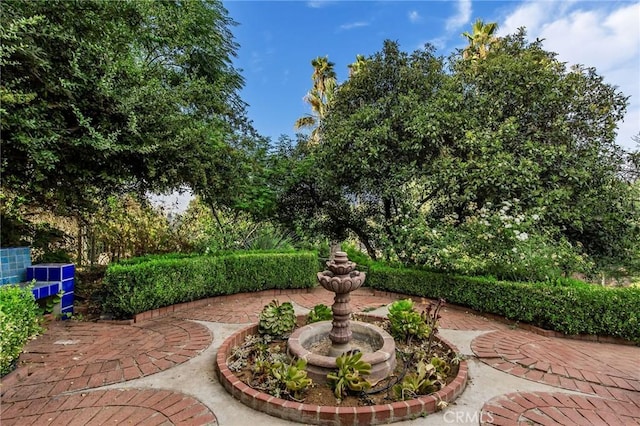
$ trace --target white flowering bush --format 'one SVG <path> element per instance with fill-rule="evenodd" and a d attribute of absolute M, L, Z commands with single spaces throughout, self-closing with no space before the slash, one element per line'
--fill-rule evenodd
<path fill-rule="evenodd" d="M 405 264 L 423 266 L 433 270 L 468 275 L 487 275 L 502 279 L 522 281 L 547 281 L 570 275 L 574 272 L 587 272 L 594 266 L 591 260 L 581 252 L 581 247 L 572 246 L 565 238 L 556 236 L 553 232 L 540 226 L 543 211 L 524 214 L 518 207 L 518 200 L 504 201 L 500 206 L 487 205 L 479 209 L 471 205 L 471 210 L 462 221 L 454 214 L 445 217 L 438 223 L 428 224 L 419 218 L 413 219 L 408 226 L 406 217 L 404 224 L 396 227 L 401 239 L 397 241 L 395 254 Z"/>

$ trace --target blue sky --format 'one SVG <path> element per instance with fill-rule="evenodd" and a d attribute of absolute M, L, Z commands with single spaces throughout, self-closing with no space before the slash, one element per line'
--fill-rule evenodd
<path fill-rule="evenodd" d="M 380 50 L 385 39 L 397 40 L 404 51 L 414 51 L 428 42 L 436 45 L 439 54 L 446 55 L 466 45 L 461 33 L 469 30 L 476 18 L 499 23 L 499 35 L 513 33 L 520 26 L 526 27 L 530 39 L 544 38 L 545 49 L 558 53 L 561 61 L 595 67 L 607 82 L 618 86 L 624 94 L 631 97 L 626 119 L 620 125 L 618 143 L 628 149 L 638 147 L 630 138 L 640 132 L 640 1 L 474 1 L 468 0 L 440 1 L 252 1 L 230 0 L 223 3 L 230 15 L 239 25 L 232 30 L 240 47 L 234 65 L 242 70 L 246 85 L 240 94 L 249 105 L 248 113 L 260 133 L 275 140 L 281 134 L 295 135 L 293 124 L 296 119 L 311 111 L 303 99 L 311 85 L 311 58 L 327 55 L 336 65 L 339 83 L 348 77 L 347 65 L 354 61 L 356 54 L 370 55 Z"/>

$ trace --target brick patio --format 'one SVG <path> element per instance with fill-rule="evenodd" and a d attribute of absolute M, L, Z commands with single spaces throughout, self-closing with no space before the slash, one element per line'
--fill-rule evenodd
<path fill-rule="evenodd" d="M 211 345 L 213 338 L 206 326 L 190 320 L 235 324 L 255 322 L 262 307 L 274 298 L 310 308 L 319 303 L 331 305 L 333 296 L 321 288 L 308 291 L 271 291 L 214 298 L 198 302 L 198 307 L 185 305 L 139 316 L 139 322 L 128 325 L 67 321 L 50 323 L 47 332 L 28 344 L 16 370 L 2 379 L 0 420 L 3 425 L 40 425 L 45 424 L 90 425 L 123 423 L 133 425 L 217 425 L 216 412 L 220 407 L 207 406 L 196 398 L 176 391 L 156 389 L 98 389 L 104 385 L 121 383 L 170 369 L 193 358 Z M 511 393 L 494 398 L 484 404 L 480 423 L 505 425 L 542 424 L 578 425 L 583 424 L 640 424 L 640 347 L 549 337 L 511 327 L 506 323 L 448 306 L 442 311 L 441 329 L 488 331 L 473 340 L 472 348 L 478 360 L 508 374 L 557 387 L 559 392 L 531 392 Z M 364 311 L 384 306 L 403 296 L 360 289 L 352 294 L 351 303 L 355 311 Z M 562 389 L 581 392 L 581 395 L 562 393 Z"/>

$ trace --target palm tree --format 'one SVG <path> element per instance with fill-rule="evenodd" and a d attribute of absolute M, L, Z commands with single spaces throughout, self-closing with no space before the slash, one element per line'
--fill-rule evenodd
<path fill-rule="evenodd" d="M 349 75 L 350 77 L 362 71 L 365 67 L 367 63 L 367 61 L 363 55 L 358 54 L 357 56 L 356 54 L 356 61 L 353 63 L 348 65 L 349 71 Z"/>
<path fill-rule="evenodd" d="M 497 44 L 498 40 L 494 35 L 499 26 L 494 22 L 485 24 L 481 19 L 477 19 L 472 28 L 472 33 L 466 32 L 462 34 L 469 41 L 469 45 L 463 50 L 463 59 L 484 59 L 486 56 L 489 50 Z"/>
<path fill-rule="evenodd" d="M 318 143 L 320 138 L 319 129 L 322 119 L 327 115 L 327 110 L 337 86 L 337 80 L 334 68 L 334 63 L 329 61 L 327 57 L 317 57 L 310 62 L 314 69 L 312 76 L 313 85 L 311 90 L 307 94 L 304 99 L 311 107 L 312 113 L 300 118 L 295 122 L 294 127 L 297 129 L 305 127 L 312 128 L 311 139 L 314 143 Z"/>

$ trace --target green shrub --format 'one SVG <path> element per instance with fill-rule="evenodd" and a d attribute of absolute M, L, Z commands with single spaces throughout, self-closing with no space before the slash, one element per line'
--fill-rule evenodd
<path fill-rule="evenodd" d="M 376 289 L 435 299 L 442 298 L 451 303 L 469 307 L 479 311 L 500 315 L 512 320 L 525 322 L 537 326 L 571 335 L 580 334 L 606 335 L 623 338 L 640 343 L 640 288 L 611 288 L 577 285 L 567 281 L 560 283 L 528 283 L 499 281 L 490 278 L 457 276 L 412 269 L 397 269 L 373 265 L 368 272 L 367 279 L 369 286 Z"/>
<path fill-rule="evenodd" d="M 28 340 L 42 331 L 40 325 L 40 313 L 38 305 L 36 303 L 30 287 L 21 288 L 19 285 L 2 285 L 0 291 L 0 376 L 4 376 L 12 370 L 13 363 L 17 360 L 24 346 Z"/>
<path fill-rule="evenodd" d="M 106 272 L 103 291 L 101 295 L 103 310 L 111 313 L 120 318 L 128 318 L 138 313 L 174 304 L 215 296 L 270 289 L 308 288 L 315 286 L 318 267 L 316 254 L 311 252 L 284 253 L 270 252 L 264 254 L 253 252 L 249 253 L 239 252 L 216 256 L 148 256 L 146 261 L 137 262 L 135 258 L 125 263 L 111 265 Z"/>

